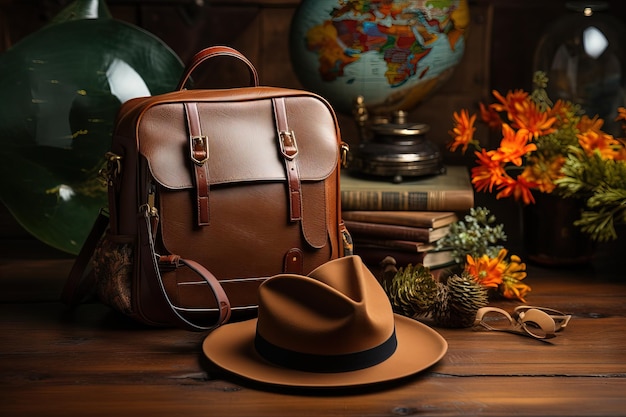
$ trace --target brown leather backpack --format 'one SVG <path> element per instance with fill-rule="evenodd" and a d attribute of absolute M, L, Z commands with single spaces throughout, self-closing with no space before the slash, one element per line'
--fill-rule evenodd
<path fill-rule="evenodd" d="M 232 313 L 254 313 L 257 306 L 257 288 L 266 278 L 279 273 L 307 274 L 325 262 L 348 254 L 350 241 L 341 218 L 339 184 L 341 162 L 347 149 L 341 140 L 336 117 L 331 106 L 322 98 L 307 91 L 259 86 L 256 69 L 242 54 L 231 48 L 219 46 L 200 51 L 186 68 L 176 92 L 129 100 L 120 107 L 105 171 L 109 193 L 108 217 L 101 216 L 70 273 L 63 297 L 70 304 L 82 298 L 78 285 L 89 258 L 93 267 L 92 276 L 99 298 L 137 320 L 152 325 L 178 325 L 197 330 L 210 329 L 227 321 Z M 191 74 L 200 64 L 215 56 L 235 57 L 248 66 L 252 86 L 231 89 L 195 90 L 184 89 Z"/>

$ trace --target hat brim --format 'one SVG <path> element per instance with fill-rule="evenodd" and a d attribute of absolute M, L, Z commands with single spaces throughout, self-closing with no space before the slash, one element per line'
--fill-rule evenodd
<path fill-rule="evenodd" d="M 439 333 L 422 323 L 401 315 L 395 314 L 396 336 L 399 344 L 393 355 L 383 362 L 371 367 L 354 371 L 334 373 L 321 373 L 296 370 L 275 365 L 261 357 L 254 348 L 254 342 L 257 319 L 227 324 L 216 329 L 207 336 L 203 343 L 203 352 L 210 361 L 220 368 L 237 375 L 254 381 L 272 385 L 307 388 L 333 388 L 362 386 L 396 380 L 415 374 L 437 363 L 447 352 L 447 342 Z"/>

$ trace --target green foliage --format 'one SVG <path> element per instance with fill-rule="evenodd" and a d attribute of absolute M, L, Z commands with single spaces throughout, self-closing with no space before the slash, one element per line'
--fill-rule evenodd
<path fill-rule="evenodd" d="M 495 216 L 491 214 L 489 210 L 483 207 L 477 207 L 471 209 L 469 214 L 464 217 L 464 220 L 453 223 L 448 234 L 437 242 L 437 249 L 451 249 L 456 263 L 464 263 L 467 255 L 477 258 L 486 254 L 490 257 L 497 257 L 499 252 L 503 247 L 500 243 L 506 241 L 507 237 L 505 233 L 503 224 L 495 224 L 496 220 Z"/>
<path fill-rule="evenodd" d="M 547 108 L 552 107 L 553 104 L 548 95 L 546 89 L 548 85 L 548 78 L 544 72 L 540 71 L 536 71 L 533 75 L 533 83 L 534 87 L 531 93 L 531 98 L 537 105 L 542 112 L 546 111 Z"/>
<path fill-rule="evenodd" d="M 582 198 L 587 201 L 580 219 L 573 223 L 578 226 L 594 240 L 599 241 L 607 241 L 617 239 L 617 233 L 614 226 L 626 224 L 626 162 L 609 159 L 604 159 L 597 151 L 588 156 L 581 148 L 571 147 L 568 156 L 562 170 L 564 177 L 556 181 L 559 190 L 564 196 Z"/>
<path fill-rule="evenodd" d="M 535 141 L 537 148 L 536 155 L 540 155 L 545 160 L 561 155 L 566 155 L 569 147 L 577 145 L 578 142 L 577 137 L 578 130 L 576 126 L 582 113 L 580 106 L 567 101 L 568 105 L 563 108 L 564 112 L 556 115 L 559 120 L 559 128 L 553 133 L 541 136 L 541 138 Z M 542 112 L 545 112 L 554 105 L 547 93 L 546 88 L 548 84 L 548 79 L 545 73 L 538 71 L 533 76 L 534 89 L 531 93 L 531 98 L 537 105 Z"/>
<path fill-rule="evenodd" d="M 560 155 L 566 155 L 566 161 L 561 170 L 563 177 L 555 180 L 556 192 L 565 197 L 581 198 L 585 200 L 585 208 L 574 224 L 596 241 L 607 241 L 617 239 L 616 225 L 626 225 L 626 161 L 603 158 L 597 149 L 590 156 L 578 144 L 578 122 L 582 113 L 579 105 L 565 106 L 566 113 L 559 115 L 561 123 L 559 129 L 554 133 L 542 136 L 536 143 L 538 150 L 537 154 L 544 155 L 545 159 L 537 158 L 529 160 L 529 164 L 542 164 L 542 171 L 546 171 L 545 161 Z M 548 79 L 543 72 L 536 72 L 533 79 L 534 87 L 531 97 L 543 112 L 553 105 L 546 91 Z"/>
<path fill-rule="evenodd" d="M 568 150 L 577 144 L 578 140 L 576 135 L 578 131 L 574 125 L 568 125 L 563 126 L 553 133 L 543 136 L 535 142 L 538 151 L 535 155 L 543 157 L 545 160 L 562 155 L 566 155 Z"/>

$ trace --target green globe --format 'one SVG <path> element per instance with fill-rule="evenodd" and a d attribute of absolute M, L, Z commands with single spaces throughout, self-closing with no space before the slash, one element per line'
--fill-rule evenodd
<path fill-rule="evenodd" d="M 368 110 L 374 113 L 389 113 L 395 110 L 408 110 L 416 106 L 447 81 L 463 56 L 465 45 L 465 34 L 469 24 L 469 8 L 466 0 L 397 0 L 393 1 L 367 0 L 352 1 L 346 0 L 304 0 L 296 11 L 292 21 L 290 35 L 290 53 L 294 70 L 304 87 L 325 97 L 340 112 L 351 113 L 356 96 L 363 96 Z"/>

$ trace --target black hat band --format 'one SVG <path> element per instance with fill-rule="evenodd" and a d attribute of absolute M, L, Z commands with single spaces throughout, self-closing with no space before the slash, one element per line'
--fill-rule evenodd
<path fill-rule="evenodd" d="M 280 347 L 273 344 L 265 339 L 257 332 L 255 338 L 255 347 L 257 352 L 267 360 L 275 364 L 289 368 L 303 371 L 325 373 L 346 372 L 358 370 L 370 367 L 378 364 L 389 358 L 395 351 L 397 347 L 397 342 L 395 328 L 393 333 L 386 341 L 379 345 L 370 349 L 353 353 L 334 355 L 322 355 L 298 352 Z"/>

